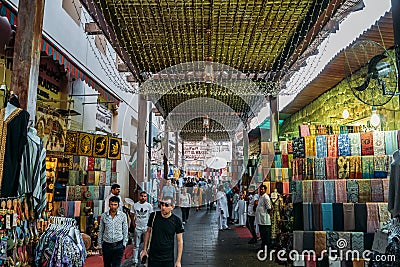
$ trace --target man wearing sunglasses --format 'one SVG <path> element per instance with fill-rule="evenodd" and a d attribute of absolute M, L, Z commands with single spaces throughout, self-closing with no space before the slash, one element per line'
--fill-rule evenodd
<path fill-rule="evenodd" d="M 166 196 L 160 203 L 161 211 L 151 213 L 147 226 L 148 226 L 147 231 L 145 236 L 144 247 L 141 253 L 142 260 L 148 257 L 148 267 L 181 267 L 181 260 L 183 249 L 183 235 L 184 229 L 180 218 L 173 214 L 174 204 L 172 197 Z M 175 235 L 177 242 L 177 256 L 174 262 L 174 241 Z"/>

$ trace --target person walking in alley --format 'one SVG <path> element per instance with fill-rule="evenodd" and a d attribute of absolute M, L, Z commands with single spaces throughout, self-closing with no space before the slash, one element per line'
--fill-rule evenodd
<path fill-rule="evenodd" d="M 108 212 L 109 210 L 109 201 L 111 197 L 115 196 L 119 198 L 119 205 L 118 210 L 122 212 L 123 210 L 122 208 L 123 204 L 122 199 L 120 195 L 120 185 L 118 184 L 113 184 L 111 187 L 111 191 L 109 195 L 106 198 L 104 202 L 104 212 Z"/>
<path fill-rule="evenodd" d="M 216 207 L 217 214 L 219 214 L 218 220 L 219 224 L 219 229 L 220 231 L 224 230 L 228 230 L 230 229 L 227 224 L 227 219 L 229 215 L 228 210 L 228 203 L 226 194 L 224 190 L 224 186 L 220 185 L 218 188 L 218 192 L 216 198 L 217 198 Z"/>
<path fill-rule="evenodd" d="M 139 196 L 139 201 L 134 204 L 131 209 L 131 219 L 132 223 L 135 228 L 135 236 L 134 241 L 135 239 L 134 248 L 134 261 L 135 265 L 138 265 L 138 259 L 140 243 L 144 241 L 144 237 L 147 229 L 147 223 L 149 219 L 150 215 L 153 211 L 153 208 L 151 204 L 147 202 L 147 193 L 144 191 L 142 191 Z"/>
<path fill-rule="evenodd" d="M 187 193 L 187 188 L 185 187 L 181 188 L 182 192 L 179 197 L 179 202 L 182 214 L 182 220 L 184 225 L 187 221 L 189 217 L 190 208 L 192 201 L 191 202 L 191 197 L 189 193 Z"/>
<path fill-rule="evenodd" d="M 262 242 L 261 249 L 264 249 L 266 245 L 268 247 L 266 248 L 271 248 L 271 224 L 270 213 L 272 208 L 271 201 L 267 193 L 266 194 L 267 189 L 266 185 L 262 184 L 260 187 L 260 196 L 256 210 L 256 222 L 259 226 L 259 229 Z"/>
<path fill-rule="evenodd" d="M 161 194 L 160 199 L 163 199 L 168 196 L 169 196 L 170 198 L 171 196 L 175 203 L 176 197 L 176 189 L 174 185 L 172 185 L 172 183 L 171 179 L 167 179 L 166 184 L 162 189 L 162 190 Z"/>
<path fill-rule="evenodd" d="M 160 203 L 161 211 L 152 212 L 149 218 L 146 231 L 144 245 L 141 255 L 142 260 L 148 259 L 148 267 L 181 267 L 181 261 L 183 249 L 183 235 L 184 229 L 180 218 L 173 214 L 172 211 L 175 206 L 172 197 L 168 196 L 163 198 Z M 174 239 L 175 235 L 177 242 L 177 256 L 174 262 Z"/>
<path fill-rule="evenodd" d="M 109 211 L 105 212 L 101 215 L 98 238 L 100 253 L 103 257 L 104 267 L 119 267 L 128 241 L 128 227 L 127 216 L 123 212 L 118 209 L 120 205 L 120 199 L 116 196 L 112 196 L 109 200 Z"/>
<path fill-rule="evenodd" d="M 247 216 L 247 227 L 249 230 L 252 236 L 248 243 L 251 244 L 257 243 L 257 235 L 255 229 L 255 212 L 258 202 L 259 197 L 257 193 L 254 191 L 256 191 L 254 186 L 250 186 L 249 193 L 247 199 L 248 203 Z"/>

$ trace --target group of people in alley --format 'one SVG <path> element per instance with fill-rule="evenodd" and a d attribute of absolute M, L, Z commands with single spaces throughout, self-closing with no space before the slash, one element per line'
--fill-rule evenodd
<path fill-rule="evenodd" d="M 133 247 L 133 255 L 129 266 L 140 266 L 144 264 L 149 267 L 180 267 L 183 250 L 183 239 L 184 225 L 189 221 L 189 212 L 192 208 L 197 211 L 204 207 L 209 210 L 216 209 L 219 231 L 230 230 L 229 224 L 234 224 L 238 227 L 247 227 L 252 235 L 249 244 L 258 243 L 258 237 L 256 231 L 258 231 L 261 238 L 261 249 L 271 244 L 271 223 L 270 214 L 272 207 L 265 185 L 259 187 L 260 194 L 256 194 L 256 187 L 250 187 L 247 196 L 241 195 L 236 187 L 232 189 L 223 184 L 219 184 L 215 193 L 212 189 L 210 195 L 206 197 L 209 202 L 195 202 L 193 194 L 198 192 L 201 187 L 205 194 L 207 183 L 202 185 L 196 184 L 191 188 L 184 185 L 180 189 L 176 182 L 168 179 L 162 189 L 156 206 L 148 202 L 148 193 L 144 191 L 139 192 L 138 201 L 132 205 L 129 214 L 125 213 L 122 208 L 123 204 L 120 194 L 120 187 L 117 183 L 112 186 L 111 192 L 105 201 L 106 209 L 101 216 L 98 239 L 99 251 L 103 258 L 104 266 L 120 266 L 130 236 Z M 172 212 L 175 206 L 179 206 L 182 214 L 181 219 Z M 175 238 L 177 246 L 177 254 L 174 255 Z"/>

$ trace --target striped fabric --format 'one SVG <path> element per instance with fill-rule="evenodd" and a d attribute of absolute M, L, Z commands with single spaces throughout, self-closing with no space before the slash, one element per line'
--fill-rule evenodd
<path fill-rule="evenodd" d="M 36 135 L 36 131 L 34 128 L 30 128 L 27 135 L 27 143 L 25 146 L 24 151 L 22 156 L 18 190 L 18 195 L 24 195 L 28 193 L 32 193 L 34 204 L 34 208 L 37 214 L 41 214 L 47 203 L 46 196 L 46 151 L 43 146 L 41 139 Z"/>

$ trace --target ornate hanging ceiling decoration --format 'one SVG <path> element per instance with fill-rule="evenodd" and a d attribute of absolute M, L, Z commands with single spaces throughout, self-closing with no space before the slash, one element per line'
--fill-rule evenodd
<path fill-rule="evenodd" d="M 214 120 L 210 118 L 210 124 L 209 128 L 202 128 L 198 126 L 203 124 L 203 118 L 197 118 L 192 120 L 185 124 L 185 125 L 180 132 L 180 137 L 187 141 L 201 141 L 205 139 L 216 141 L 230 141 L 233 131 L 227 131 L 221 124 Z"/>

